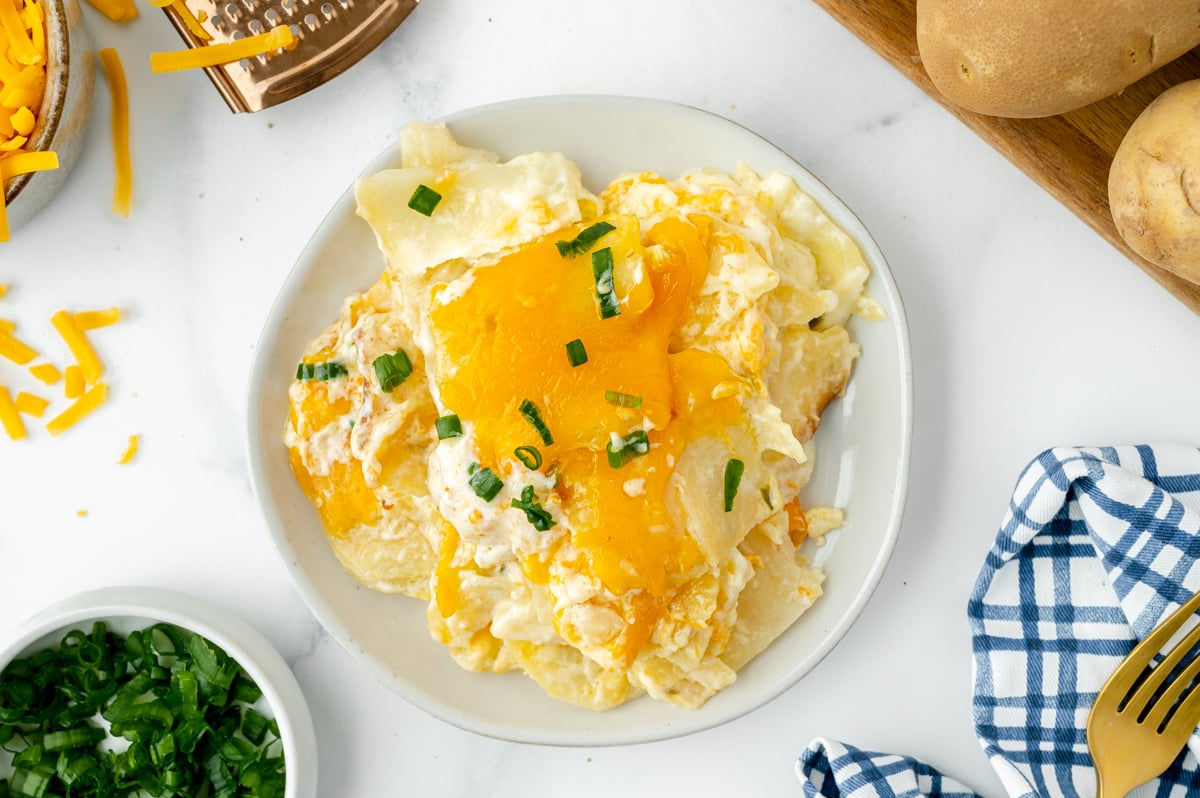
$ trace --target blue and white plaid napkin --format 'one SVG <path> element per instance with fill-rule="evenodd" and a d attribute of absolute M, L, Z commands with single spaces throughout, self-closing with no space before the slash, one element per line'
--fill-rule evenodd
<path fill-rule="evenodd" d="M 1097 783 L 1084 737 L 1087 714 L 1099 688 L 1136 643 L 1200 587 L 1200 449 L 1174 445 L 1109 448 L 1056 448 L 1042 453 L 1022 472 L 996 542 L 988 555 L 967 608 L 974 649 L 974 721 L 979 740 L 1009 794 L 1015 798 L 1094 797 Z M 808 796 L 968 796 L 971 792 L 914 760 L 872 754 L 818 739 L 796 764 Z M 1200 737 L 1193 735 L 1187 749 L 1164 775 L 1133 794 L 1161 798 L 1200 794 Z"/>

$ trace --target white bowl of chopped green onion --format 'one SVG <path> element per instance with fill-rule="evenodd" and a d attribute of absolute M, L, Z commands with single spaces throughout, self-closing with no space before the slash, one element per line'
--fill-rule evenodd
<path fill-rule="evenodd" d="M 126 587 L 95 590 L 71 597 L 40 612 L 0 645 L 0 798 L 64 795 L 111 796 L 185 796 L 189 798 L 311 798 L 317 795 L 316 743 L 311 717 L 302 692 L 287 664 L 259 632 L 229 611 L 187 594 L 156 588 Z"/>

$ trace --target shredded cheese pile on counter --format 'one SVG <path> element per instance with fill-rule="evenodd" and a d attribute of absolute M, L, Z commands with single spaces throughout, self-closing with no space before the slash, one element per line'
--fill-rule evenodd
<path fill-rule="evenodd" d="M 10 320 L 0 318 L 0 356 L 18 366 L 25 366 L 32 377 L 48 387 L 64 381 L 64 398 L 72 402 L 46 423 L 45 428 L 53 436 L 60 435 L 99 408 L 107 399 L 108 387 L 101 379 L 104 373 L 104 365 L 88 337 L 87 332 L 114 324 L 122 318 L 118 308 L 76 312 L 60 310 L 51 316 L 50 322 L 65 343 L 75 362 L 62 369 L 50 362 L 31 363 L 39 357 L 37 351 L 15 336 L 16 324 Z M 27 433 L 22 415 L 40 420 L 51 405 L 51 400 L 33 393 L 19 392 L 14 399 L 8 387 L 0 381 L 0 426 L 12 441 L 24 439 Z M 132 460 L 137 450 L 137 436 L 133 435 L 119 463 L 126 464 Z M 0 283 L 0 297 L 4 296 L 7 287 Z"/>
<path fill-rule="evenodd" d="M 20 174 L 58 168 L 58 157 L 52 152 L 29 152 L 24 149 L 37 125 L 37 116 L 45 92 L 47 52 L 44 9 L 38 0 L 0 0 L 0 242 L 10 240 L 5 202 L 6 184 Z"/>

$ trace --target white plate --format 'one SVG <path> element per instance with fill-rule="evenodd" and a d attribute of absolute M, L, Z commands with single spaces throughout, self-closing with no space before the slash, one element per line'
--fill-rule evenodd
<path fill-rule="evenodd" d="M 248 441 L 252 478 L 270 531 L 306 602 L 322 624 L 376 678 L 424 711 L 467 730 L 514 741 L 569 745 L 603 745 L 651 741 L 694 732 L 726 722 L 774 698 L 811 670 L 845 633 L 873 592 L 894 546 L 906 495 L 911 429 L 911 370 L 906 322 L 899 294 L 883 257 L 861 222 L 834 194 L 787 154 L 743 127 L 700 110 L 657 101 L 611 97 L 553 97 L 502 103 L 455 114 L 445 120 L 458 140 L 511 157 L 530 150 L 562 151 L 581 167 L 585 184 L 596 192 L 620 172 L 653 169 L 672 177 L 699 165 L 732 171 L 740 160 L 761 173 L 777 170 L 789 174 L 859 245 L 873 272 L 868 288 L 888 312 L 886 322 L 851 321 L 850 328 L 864 350 L 845 396 L 828 407 L 817 437 L 817 466 L 804 503 L 833 503 L 845 508 L 847 525 L 821 552 L 828 575 L 825 595 L 797 623 L 740 672 L 737 681 L 694 712 L 644 698 L 600 714 L 551 700 L 523 674 L 475 674 L 461 670 L 427 631 L 424 602 L 367 590 L 345 573 L 327 545 L 320 520 L 293 478 L 282 438 L 287 412 L 287 389 L 305 345 L 338 317 L 344 296 L 373 284 L 385 266 L 369 227 L 355 216 L 352 189 L 347 189 L 313 237 L 288 278 L 265 325 L 250 379 Z M 366 175 L 399 163 L 399 146 L 392 146 L 365 169 Z"/>

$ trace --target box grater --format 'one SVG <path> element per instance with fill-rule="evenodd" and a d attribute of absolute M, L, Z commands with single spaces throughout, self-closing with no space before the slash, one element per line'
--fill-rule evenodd
<path fill-rule="evenodd" d="M 180 0 L 212 38 L 206 42 L 191 31 L 180 10 L 171 5 L 163 9 L 189 48 L 227 42 L 264 32 L 280 24 L 289 24 L 297 41 L 295 47 L 268 57 L 262 56 L 204 69 L 233 112 L 254 112 L 283 103 L 333 79 L 359 61 L 392 33 L 416 6 L 420 0 Z"/>

